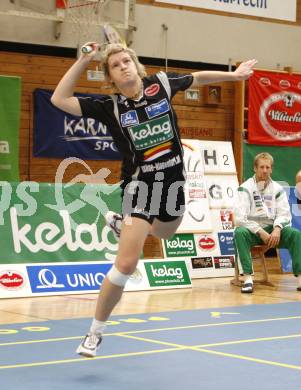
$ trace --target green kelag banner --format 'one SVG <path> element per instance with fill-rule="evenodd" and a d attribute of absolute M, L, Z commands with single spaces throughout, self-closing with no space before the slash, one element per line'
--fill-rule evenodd
<path fill-rule="evenodd" d="M 19 180 L 19 136 L 20 114 L 21 82 L 21 78 L 17 77 L 3 76 L 0 75 L 0 180 L 16 181 Z"/>
<path fill-rule="evenodd" d="M 105 225 L 104 216 L 109 209 L 120 213 L 121 205 L 121 191 L 119 185 L 73 184 L 54 184 L 30 182 L 11 183 L 7 182 L 0 182 L 0 235 L 1 239 L 0 264 L 35 263 L 77 261 L 92 260 L 96 261 L 113 260 L 116 255 L 118 245 L 110 228 Z"/>
<path fill-rule="evenodd" d="M 274 160 L 274 165 L 273 169 L 272 178 L 276 181 L 285 182 L 289 184 L 287 185 L 294 186 L 295 184 L 295 178 L 296 174 L 301 168 L 301 147 L 293 147 L 254 145 L 249 144 L 245 143 L 243 147 L 243 176 L 244 180 L 245 180 L 254 175 L 253 164 L 254 158 L 258 153 L 267 152 L 273 156 Z"/>

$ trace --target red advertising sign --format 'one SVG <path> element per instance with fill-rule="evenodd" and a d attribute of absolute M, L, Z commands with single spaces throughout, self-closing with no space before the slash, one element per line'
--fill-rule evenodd
<path fill-rule="evenodd" d="M 249 82 L 249 106 L 248 129 L 248 141 L 252 144 L 260 144 L 280 146 L 301 146 L 301 76 L 288 74 L 263 71 L 255 71 Z"/>
<path fill-rule="evenodd" d="M 15 271 L 5 271 L 0 273 L 0 286 L 7 289 L 17 289 L 22 287 L 24 283 L 24 279 L 23 275 L 19 272 Z"/>
<path fill-rule="evenodd" d="M 205 250 L 209 250 L 207 251 L 214 249 L 216 245 L 214 239 L 211 237 L 207 235 L 202 235 L 204 236 L 201 236 L 198 243 L 200 248 L 200 249 Z"/>

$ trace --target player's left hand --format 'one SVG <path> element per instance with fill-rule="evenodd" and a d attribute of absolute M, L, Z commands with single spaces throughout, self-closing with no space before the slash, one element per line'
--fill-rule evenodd
<path fill-rule="evenodd" d="M 280 237 L 281 231 L 280 227 L 276 226 L 270 235 L 270 237 L 268 242 L 268 246 L 269 248 L 273 248 L 277 247 L 280 241 Z"/>
<path fill-rule="evenodd" d="M 234 72 L 234 73 L 236 80 L 240 81 L 241 80 L 246 80 L 253 75 L 253 67 L 259 62 L 255 59 L 252 59 L 241 63 Z"/>

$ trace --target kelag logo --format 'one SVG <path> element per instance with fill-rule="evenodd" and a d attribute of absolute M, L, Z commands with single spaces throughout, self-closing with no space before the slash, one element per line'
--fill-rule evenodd
<path fill-rule="evenodd" d="M 192 256 L 196 256 L 196 249 L 193 234 L 175 234 L 171 239 L 167 240 L 164 241 L 164 244 L 166 252 L 167 257 L 175 257 Z"/>
<path fill-rule="evenodd" d="M 221 255 L 233 255 L 235 254 L 234 241 L 233 233 L 231 232 L 227 232 L 223 233 L 218 233 L 218 238 L 220 247 Z"/>
<path fill-rule="evenodd" d="M 165 286 L 186 285 L 190 285 L 191 283 L 189 275 L 187 269 L 185 261 L 171 261 L 169 262 L 148 262 L 144 264 L 148 278 L 149 283 L 151 287 Z"/>
<path fill-rule="evenodd" d="M 98 291 L 101 284 L 105 276 L 111 267 L 112 263 L 96 263 L 94 264 L 80 264 L 54 265 L 32 266 L 27 266 L 28 275 L 32 292 L 34 293 L 53 292 L 82 291 L 89 291 L 94 290 Z"/>
<path fill-rule="evenodd" d="M 129 134 L 133 142 L 136 149 L 139 150 L 150 148 L 172 139 L 174 135 L 172 127 L 168 115 L 148 121 L 136 126 L 130 127 L 129 130 Z"/>

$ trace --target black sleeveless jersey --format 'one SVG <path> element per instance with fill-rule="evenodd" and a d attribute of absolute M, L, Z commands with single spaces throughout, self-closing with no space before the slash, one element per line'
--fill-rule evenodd
<path fill-rule="evenodd" d="M 156 171 L 163 171 L 168 177 L 172 177 L 176 171 L 183 171 L 183 151 L 180 139 L 176 115 L 171 105 L 171 100 L 178 90 L 183 91 L 191 86 L 193 79 L 192 74 L 160 73 L 143 78 L 143 95 L 140 100 L 131 100 L 120 94 L 110 95 L 101 95 L 97 98 L 78 98 L 83 116 L 93 118 L 107 125 L 115 143 L 123 158 L 121 178 L 127 181 L 141 179 L 139 180 L 152 181 Z"/>

